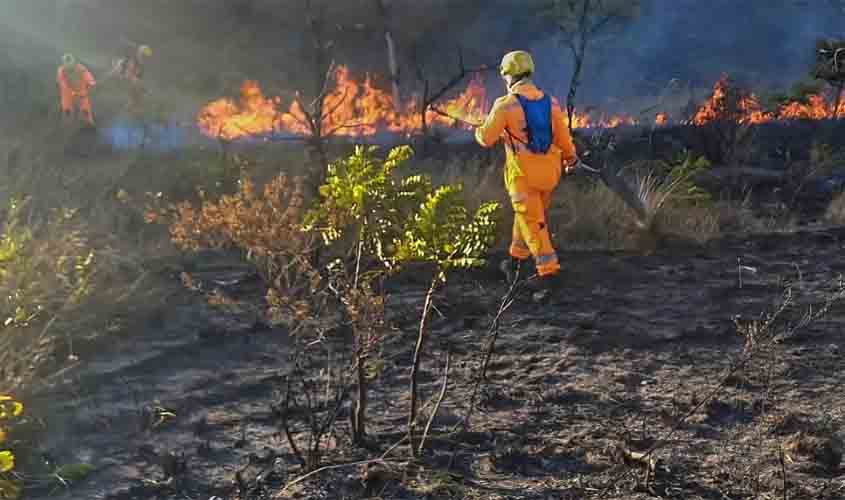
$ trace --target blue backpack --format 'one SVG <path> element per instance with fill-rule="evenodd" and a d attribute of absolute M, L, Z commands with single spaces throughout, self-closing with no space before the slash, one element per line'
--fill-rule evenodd
<path fill-rule="evenodd" d="M 532 153 L 539 154 L 543 154 L 547 153 L 552 143 L 552 134 L 551 99 L 547 93 L 543 98 L 535 100 L 530 100 L 520 94 L 515 94 L 521 104 L 526 120 L 527 126 L 525 130 L 528 138 L 527 147 Z"/>

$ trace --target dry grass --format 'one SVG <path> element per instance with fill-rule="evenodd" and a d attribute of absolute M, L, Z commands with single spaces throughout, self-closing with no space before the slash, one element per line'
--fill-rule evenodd
<path fill-rule="evenodd" d="M 664 232 L 702 243 L 717 237 L 728 223 L 752 224 L 751 214 L 727 204 L 710 204 L 681 201 L 674 196 L 681 181 L 664 184 L 655 176 L 646 174 L 636 178 L 632 183 L 634 191 L 646 209 L 646 220 L 640 220 L 635 213 L 621 198 L 602 183 L 574 177 L 561 179 L 548 215 L 550 229 L 558 248 L 570 250 L 615 250 L 639 248 L 643 236 Z M 469 203 L 477 205 L 484 201 L 494 200 L 509 208 L 510 202 L 504 187 L 501 166 L 488 163 L 478 157 L 468 160 L 455 160 L 445 163 L 432 161 L 419 163 L 415 168 L 434 173 L 435 180 L 440 183 L 464 183 Z M 513 212 L 507 209 L 502 211 L 497 247 L 504 248 L 510 243 Z"/>
<path fill-rule="evenodd" d="M 0 190 L 0 244 L 3 256 L 0 266 L 0 294 L 4 297 L 0 310 L 0 388 L 16 389 L 38 382 L 51 373 L 76 362 L 96 337 L 121 331 L 132 323 L 125 317 L 146 314 L 164 303 L 163 283 L 150 264 L 169 251 L 161 238 L 144 226 L 142 217 L 115 195 L 116 186 L 134 164 L 132 157 L 110 161 L 93 161 L 65 155 L 63 149 L 71 132 L 53 128 L 39 133 L 45 144 L 20 142 L 0 144 L 0 171 L 6 180 Z M 10 211 L 12 200 L 28 200 Z"/>
<path fill-rule="evenodd" d="M 18 388 L 45 374 L 43 369 L 56 360 L 61 365 L 75 362 L 78 356 L 75 344 L 78 337 L 90 338 L 110 329 L 106 326 L 117 313 L 136 312 L 155 302 L 148 299 L 159 290 L 151 284 L 150 275 L 137 259 L 108 245 L 104 240 L 95 241 L 90 238 L 95 234 L 77 211 L 67 209 L 59 210 L 45 218 L 26 210 L 27 206 L 19 203 L 7 215 L 2 227 L 0 275 L 0 365 L 3 369 L 0 378 L 0 387 L 8 390 Z"/>
<path fill-rule="evenodd" d="M 647 210 L 647 220 L 640 221 L 634 212 L 624 201 L 602 184 L 578 185 L 574 183 L 564 183 L 557 192 L 557 200 L 550 211 L 549 215 L 553 236 L 560 248 L 579 250 L 605 250 L 638 249 L 643 236 L 658 233 L 670 234 L 701 243 L 708 241 L 718 236 L 721 232 L 723 215 L 717 207 L 703 204 L 688 204 L 672 200 L 672 186 L 660 186 L 647 177 L 640 180 L 639 193 Z"/>

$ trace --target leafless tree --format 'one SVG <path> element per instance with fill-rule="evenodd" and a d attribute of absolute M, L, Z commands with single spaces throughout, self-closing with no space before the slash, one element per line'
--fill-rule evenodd
<path fill-rule="evenodd" d="M 442 99 L 466 80 L 469 76 L 496 68 L 495 64 L 489 63 L 467 68 L 461 47 L 457 47 L 457 56 L 458 62 L 455 74 L 436 88 L 435 84 L 427 73 L 420 56 L 421 47 L 417 44 L 414 51 L 414 60 L 416 76 L 423 88 L 419 101 L 418 112 L 420 113 L 421 133 L 423 139 L 427 138 L 429 133 L 428 111 L 441 112 L 435 107 L 436 103 Z M 455 119 L 456 117 L 445 115 L 449 118 Z"/>
<path fill-rule="evenodd" d="M 608 30 L 638 15 L 640 0 L 554 0 L 541 8 L 541 13 L 551 19 L 558 27 L 561 37 L 561 42 L 570 49 L 574 65 L 567 97 L 567 110 L 570 130 L 572 129 L 576 95 L 580 85 L 586 54 L 591 43 Z"/>
<path fill-rule="evenodd" d="M 838 117 L 842 102 L 842 95 L 845 88 L 845 40 L 819 40 L 816 45 L 816 62 L 810 74 L 818 80 L 822 80 L 835 90 L 836 95 L 833 113 L 834 118 Z"/>

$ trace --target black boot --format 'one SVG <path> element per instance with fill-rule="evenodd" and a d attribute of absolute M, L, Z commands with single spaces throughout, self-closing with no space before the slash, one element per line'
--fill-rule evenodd
<path fill-rule="evenodd" d="M 529 293 L 531 293 L 532 300 L 536 302 L 544 302 L 558 292 L 562 285 L 562 280 L 559 272 L 555 274 L 544 276 L 535 276 L 526 284 L 526 288 Z"/>

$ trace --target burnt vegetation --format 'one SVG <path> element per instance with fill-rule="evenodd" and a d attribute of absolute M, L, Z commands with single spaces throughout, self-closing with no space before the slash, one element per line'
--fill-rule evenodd
<path fill-rule="evenodd" d="M 252 0 L 195 2 L 69 1 L 39 5 L 21 0 L 0 12 L 0 163 L 0 441 L 0 499 L 59 498 L 264 500 L 281 498 L 632 499 L 837 499 L 845 496 L 842 351 L 845 142 L 845 41 L 835 36 L 807 42 L 805 64 L 787 86 L 762 86 L 760 75 L 732 66 L 702 77 L 630 76 L 632 87 L 650 89 L 620 106 L 595 101 L 596 76 L 622 61 L 609 54 L 637 45 L 633 26 L 661 14 L 661 1 L 562 0 L 558 1 Z M 504 51 L 537 43 L 538 82 L 565 105 L 580 158 L 590 167 L 562 180 L 555 193 L 548 221 L 563 268 L 563 289 L 539 302 L 528 293 L 532 269 L 510 284 L 499 271 L 511 238 L 511 203 L 502 185 L 503 151 L 477 148 L 470 134 L 502 90 L 496 68 Z M 54 87 L 56 63 L 70 50 L 101 80 L 92 98 L 99 129 L 91 130 L 61 120 Z M 154 54 L 146 70 L 142 112 L 127 112 L 125 82 L 105 78 L 117 39 L 149 41 Z M 844 15 L 841 2 L 822 2 L 827 16 Z M 768 1 L 748 22 L 771 21 Z M 796 1 L 792 13 L 823 8 Z"/>

